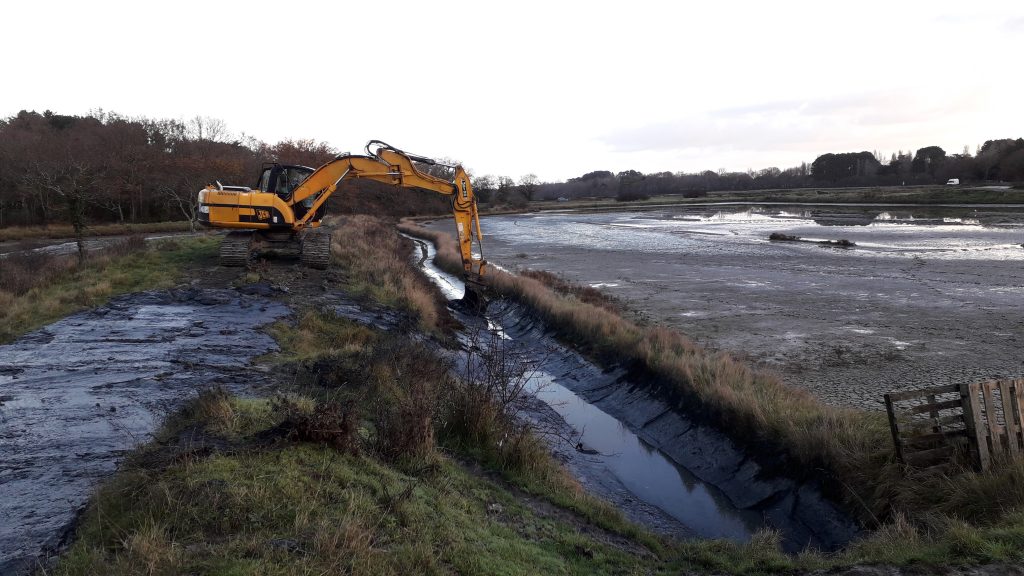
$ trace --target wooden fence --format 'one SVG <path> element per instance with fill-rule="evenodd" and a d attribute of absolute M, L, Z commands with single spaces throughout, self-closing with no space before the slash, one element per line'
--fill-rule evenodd
<path fill-rule="evenodd" d="M 981 470 L 988 470 L 994 461 L 1024 458 L 1024 438 L 1021 415 L 1024 411 L 1024 379 L 942 386 L 887 394 L 884 397 L 897 457 L 900 462 L 914 466 L 925 467 L 949 463 L 959 453 L 967 455 L 974 466 Z"/>

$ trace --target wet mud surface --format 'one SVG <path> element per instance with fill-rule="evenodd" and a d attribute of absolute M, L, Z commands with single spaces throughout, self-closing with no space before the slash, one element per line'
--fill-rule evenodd
<path fill-rule="evenodd" d="M 519 215 L 486 217 L 488 261 L 509 269 L 529 267 L 548 270 L 622 298 L 642 320 L 673 326 L 710 348 L 730 351 L 780 373 L 786 382 L 809 389 L 828 403 L 882 410 L 882 394 L 888 391 L 1024 375 L 1024 208 L 918 208 L 730 206 L 726 207 L 671 208 L 624 213 Z M 815 240 L 849 240 L 858 246 L 846 248 L 767 241 L 772 231 Z M 436 222 L 431 227 L 448 232 L 449 222 Z"/>
<path fill-rule="evenodd" d="M 125 452 L 146 441 L 166 415 L 205 386 L 220 385 L 236 390 L 261 383 L 263 373 L 249 365 L 254 357 L 277 349 L 275 341 L 259 328 L 290 313 L 287 306 L 261 296 L 221 289 L 186 288 L 121 296 L 100 308 L 72 315 L 0 348 L 0 574 L 18 573 L 35 565 L 37 558 L 58 546 L 99 481 L 111 473 Z"/>

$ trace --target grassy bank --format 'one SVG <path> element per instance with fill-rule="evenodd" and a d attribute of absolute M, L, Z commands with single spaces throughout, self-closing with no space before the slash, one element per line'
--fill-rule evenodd
<path fill-rule="evenodd" d="M 430 283 L 411 263 L 412 243 L 395 233 L 391 224 L 368 215 L 350 215 L 341 219 L 332 228 L 332 254 L 344 275 L 344 288 L 350 293 L 367 301 L 404 311 L 416 319 L 420 327 L 429 332 L 437 333 L 444 330 L 449 319 L 444 299 Z"/>
<path fill-rule="evenodd" d="M 552 457 L 545 447 L 492 392 L 500 378 L 454 378 L 447 357 L 403 334 L 378 332 L 321 310 L 303 309 L 291 320 L 270 327 L 282 350 L 261 360 L 279 375 L 281 384 L 271 398 L 241 398 L 210 389 L 169 420 L 153 442 L 136 451 L 92 500 L 54 574 L 304 574 L 317 573 L 388 574 L 677 574 L 683 571 L 759 574 L 828 564 L 815 556 L 793 559 L 780 554 L 776 535 L 766 532 L 745 546 L 726 542 L 669 543 L 629 523 L 611 506 L 589 495 Z M 345 284 L 361 286 L 381 272 L 373 267 L 362 273 L 348 268 Z M 371 241 L 365 260 L 383 262 L 391 244 Z M 387 291 L 367 291 L 375 305 L 373 294 L 405 294 L 398 285 Z M 399 310 L 414 316 L 415 309 L 404 309 L 405 296 L 397 298 Z M 383 281 L 396 282 L 402 274 L 386 274 Z M 396 245 L 406 259 L 411 246 Z"/>
<path fill-rule="evenodd" d="M 136 453 L 93 499 L 78 528 L 75 542 L 51 575 L 214 574 L 677 574 L 685 570 L 769 573 L 795 565 L 774 551 L 770 536 L 745 546 L 717 543 L 693 548 L 693 555 L 671 547 L 651 548 L 586 522 L 570 512 L 514 492 L 507 483 L 481 475 L 436 450 L 396 459 L 380 447 L 381 421 L 361 418 L 356 426 L 336 425 L 331 406 L 356 407 L 293 395 L 271 399 L 243 399 L 210 390 L 190 405 L 163 430 L 158 441 Z"/>
<path fill-rule="evenodd" d="M 329 442 L 279 436 L 274 444 L 257 438 L 277 435 L 290 417 L 268 400 L 211 399 L 209 394 L 191 407 L 191 414 L 201 414 L 187 431 L 200 453 L 171 442 L 140 453 L 95 498 L 78 531 L 78 538 L 54 574 L 435 574 L 628 573 L 636 561 L 631 553 L 575 532 L 570 524 L 536 515 L 496 483 L 479 479 L 451 460 L 438 457 L 397 465 L 369 452 L 338 449 Z M 251 434 L 236 433 L 237 425 L 222 423 L 226 413 L 232 421 L 244 422 Z M 164 439 L 185 433 L 187 428 L 167 428 Z M 324 410 L 305 397 L 289 401 Z M 657 559 L 648 551 L 645 566 L 657 565 Z M 194 427 L 203 428 L 203 440 L 196 443 Z M 170 461 L 167 466 L 153 467 L 147 460 Z"/>
<path fill-rule="evenodd" d="M 183 232 L 191 229 L 188 221 L 123 224 L 96 224 L 86 228 L 86 236 L 111 236 L 167 232 Z M 75 234 L 73 227 L 69 224 L 52 224 L 45 226 L 10 226 L 0 228 L 0 242 L 33 239 L 62 239 L 73 238 Z"/>
<path fill-rule="evenodd" d="M 100 305 L 113 295 L 170 286 L 178 280 L 184 267 L 216 258 L 219 238 L 195 238 L 168 240 L 149 245 L 137 235 L 105 249 L 90 252 L 85 262 L 79 262 L 76 256 L 55 256 L 38 253 L 15 254 L 0 260 L 0 343 L 9 342 L 18 336 L 76 311 Z"/>
<path fill-rule="evenodd" d="M 656 326 L 640 326 L 621 315 L 614 306 L 604 305 L 569 284 L 542 274 L 512 275 L 493 270 L 489 284 L 498 294 L 525 303 L 564 339 L 603 363 L 625 365 L 645 372 L 660 392 L 674 397 L 682 410 L 706 416 L 734 438 L 757 452 L 780 455 L 780 466 L 823 477 L 837 498 L 878 533 L 848 551 L 841 561 L 861 560 L 899 564 L 920 562 L 946 564 L 1018 561 L 1024 558 L 1024 465 L 1008 466 L 984 475 L 958 469 L 944 472 L 906 470 L 894 461 L 888 428 L 883 414 L 832 407 L 821 403 L 806 391 L 790 388 L 773 375 L 754 369 L 724 353 L 706 351 L 675 331 Z M 438 248 L 437 264 L 455 274 L 462 268 L 456 244 L 449 235 L 434 232 L 405 221 L 399 229 L 434 241 Z"/>

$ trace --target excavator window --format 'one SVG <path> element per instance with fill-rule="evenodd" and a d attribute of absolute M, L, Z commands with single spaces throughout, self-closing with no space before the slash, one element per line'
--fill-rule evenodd
<path fill-rule="evenodd" d="M 259 181 L 257 185 L 257 189 L 264 192 L 270 192 L 270 181 L 272 170 L 272 168 L 263 168 Z"/>
<path fill-rule="evenodd" d="M 288 166 L 274 165 L 264 167 L 261 173 L 258 189 L 264 192 L 274 193 L 284 199 L 288 199 L 293 192 L 314 170 L 304 166 Z"/>
<path fill-rule="evenodd" d="M 276 193 L 283 198 L 287 198 L 291 194 L 292 188 L 290 185 L 290 180 L 285 172 L 282 172 L 277 175 L 275 189 Z"/>

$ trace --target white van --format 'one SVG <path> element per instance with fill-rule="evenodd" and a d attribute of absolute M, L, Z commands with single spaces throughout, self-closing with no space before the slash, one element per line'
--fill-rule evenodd
<path fill-rule="evenodd" d="M 961 181 L 957 178 L 950 178 L 946 183 L 946 185 L 959 185 Z"/>

